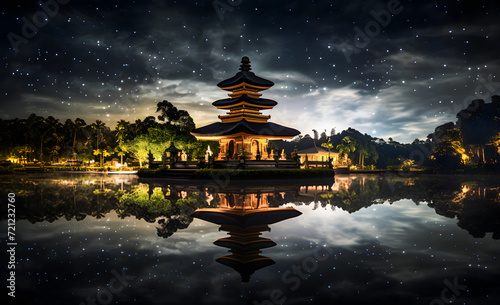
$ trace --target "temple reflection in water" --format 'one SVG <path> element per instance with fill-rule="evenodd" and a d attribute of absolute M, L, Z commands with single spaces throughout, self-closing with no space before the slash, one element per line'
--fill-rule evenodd
<path fill-rule="evenodd" d="M 270 239 L 261 237 L 262 233 L 271 230 L 269 225 L 298 216 L 302 213 L 291 207 L 269 208 L 269 199 L 276 199 L 276 193 L 266 192 L 249 193 L 243 189 L 238 193 L 219 193 L 220 205 L 218 208 L 211 208 L 197 209 L 191 216 L 220 225 L 219 230 L 227 232 L 228 237 L 218 239 L 214 244 L 221 247 L 229 248 L 229 254 L 216 259 L 217 262 L 232 268 L 240 273 L 243 282 L 248 282 L 252 274 L 257 270 L 274 264 L 275 263 L 271 258 L 260 255 L 263 249 L 276 246 L 276 243 Z M 284 197 L 285 192 L 278 193 Z"/>
<path fill-rule="evenodd" d="M 166 238 L 180 229 L 186 229 L 194 219 L 190 216 L 196 209 L 209 208 L 235 209 L 241 206 L 247 210 L 278 207 L 288 204 L 299 205 L 312 205 L 317 208 L 341 209 L 351 214 L 375 204 L 393 203 L 403 199 L 410 199 L 416 204 L 424 203 L 438 214 L 450 218 L 457 218 L 458 226 L 466 230 L 475 237 L 482 237 L 491 232 L 494 239 L 500 239 L 500 228 L 498 224 L 500 217 L 500 183 L 492 178 L 458 176 L 451 179 L 443 179 L 437 176 L 416 176 L 408 178 L 384 175 L 351 175 L 349 176 L 338 176 L 324 183 L 312 183 L 287 181 L 275 186 L 263 185 L 231 185 L 221 188 L 211 188 L 204 184 L 176 184 L 159 181 L 139 181 L 135 178 L 120 176 L 101 177 L 91 176 L 61 177 L 61 179 L 48 179 L 28 176 L 24 179 L 6 179 L 2 182 L 4 186 L 18 195 L 17 201 L 20 207 L 16 216 L 21 220 L 25 219 L 32 223 L 47 221 L 53 222 L 61 218 L 80 221 L 88 217 L 100 218 L 114 210 L 121 219 L 133 216 L 138 219 L 143 219 L 150 223 L 157 223 L 157 235 Z"/>
<path fill-rule="evenodd" d="M 288 303 L 335 304 L 361 304 L 380 298 L 385 291 L 409 292 L 404 296 L 389 300 L 386 304 L 406 304 L 417 295 L 421 304 L 435 303 L 447 281 L 472 287 L 460 296 L 461 302 L 475 304 L 489 298 L 495 305 L 498 298 L 497 288 L 500 227 L 500 178 L 496 177 L 415 175 L 411 177 L 380 175 L 339 176 L 324 184 L 289 180 L 257 185 L 233 181 L 222 188 L 206 182 L 154 180 L 120 176 L 82 175 L 39 176 L 25 175 L 19 177 L 3 177 L 0 195 L 7 199 L 7 191 L 16 193 L 16 225 L 23 238 L 23 265 L 47 272 L 33 272 L 18 282 L 20 296 L 58 295 L 59 304 L 79 304 L 87 297 L 94 298 L 109 285 L 112 270 L 127 268 L 126 274 L 136 278 L 124 291 L 123 295 L 147 304 L 176 303 L 213 304 L 256 304 L 272 304 L 273 291 L 283 291 Z M 332 250 L 330 258 L 301 276 L 293 270 L 306 270 L 305 265 L 322 245 Z M 114 295 L 120 304 L 129 302 Z M 42 304 L 55 304 L 52 299 Z M 6 223 L 7 214 L 0 217 Z"/>

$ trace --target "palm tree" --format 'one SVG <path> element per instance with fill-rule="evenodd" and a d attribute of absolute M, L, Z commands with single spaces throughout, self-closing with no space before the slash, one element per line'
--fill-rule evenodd
<path fill-rule="evenodd" d="M 54 158 L 59 155 L 59 153 L 60 147 L 58 145 L 54 145 L 56 146 L 53 146 L 50 152 L 50 153 L 52 156 L 52 162 L 54 162 Z M 56 162 L 58 161 L 57 159 Z"/>
<path fill-rule="evenodd" d="M 103 165 L 104 160 L 104 157 L 107 157 L 111 155 L 112 151 L 112 149 L 108 146 L 107 148 L 102 150 L 101 159 L 101 168 L 104 164 Z"/>
<path fill-rule="evenodd" d="M 73 154 L 75 157 L 76 153 L 76 150 L 75 150 L 77 138 L 78 131 L 83 127 L 86 126 L 86 122 L 83 119 L 77 118 L 76 119 L 72 126 L 73 126 L 74 130 L 73 147 L 72 145 L 73 150 Z"/>
<path fill-rule="evenodd" d="M 24 153 L 24 160 L 25 163 L 28 162 L 29 157 L 29 153 L 35 152 L 34 151 L 30 146 L 26 145 L 24 145 L 19 151 L 19 152 L 22 156 Z"/>
<path fill-rule="evenodd" d="M 108 147 L 104 149 L 98 149 L 94 150 L 93 154 L 97 156 L 100 156 L 100 167 L 103 167 L 104 165 L 104 157 L 107 157 L 111 155 L 110 151 L 112 150 Z"/>
<path fill-rule="evenodd" d="M 90 125 L 92 132 L 96 137 L 96 148 L 97 149 L 93 150 L 93 154 L 97 156 L 101 156 L 101 158 L 99 159 L 102 159 L 102 155 L 103 151 L 100 147 L 100 143 L 102 142 L 102 129 L 104 125 L 104 123 L 100 120 L 96 120 L 96 122 Z M 100 167 L 102 167 L 101 162 L 103 160 L 100 160 Z"/>
<path fill-rule="evenodd" d="M 44 161 L 43 160 L 44 143 L 56 145 L 59 145 L 62 140 L 62 135 L 61 137 L 60 131 L 62 127 L 58 120 L 51 116 L 46 118 L 40 117 L 36 117 L 30 129 L 40 140 L 40 162 Z"/>
<path fill-rule="evenodd" d="M 331 160 L 330 156 L 331 148 L 332 150 L 334 146 L 332 142 L 331 144 L 331 137 L 329 137 L 326 143 L 323 143 L 322 142 L 321 147 L 328 148 L 329 155 L 328 156 L 328 160 L 330 161 L 328 161 L 330 168 L 332 164 L 330 160 Z"/>
<path fill-rule="evenodd" d="M 120 164 L 122 165 L 124 164 L 123 161 L 123 157 L 126 153 L 124 151 L 120 151 L 116 154 L 121 158 L 120 162 L 121 160 Z"/>
<path fill-rule="evenodd" d="M 96 135 L 96 150 L 100 150 L 100 147 L 99 147 L 102 142 L 104 142 L 103 132 L 102 132 L 105 127 L 105 123 L 99 120 L 95 120 L 97 121 L 91 125 L 91 127 Z M 103 151 L 101 149 L 101 168 L 102 166 L 102 155 Z"/>
<path fill-rule="evenodd" d="M 71 145 L 71 140 L 72 142 L 75 127 L 75 123 L 70 119 L 66 119 L 66 120 L 63 126 L 63 131 L 64 143 L 63 147 L 70 147 Z M 75 150 L 73 144 L 72 149 L 72 156 L 74 156 Z"/>
<path fill-rule="evenodd" d="M 130 131 L 130 126 L 131 126 L 130 122 L 126 121 L 122 119 L 123 120 L 118 121 L 115 130 L 117 138 L 119 143 L 124 142 L 127 138 L 127 136 Z"/>
<path fill-rule="evenodd" d="M 123 157 L 126 153 L 122 150 L 121 150 L 119 146 L 116 146 L 114 150 L 121 159 L 120 162 L 121 160 L 120 164 L 123 165 Z"/>
<path fill-rule="evenodd" d="M 30 121 L 29 131 L 32 137 L 34 138 L 38 138 L 40 142 L 39 161 L 39 162 L 43 162 L 43 145 L 45 141 L 46 143 L 48 131 L 48 125 L 44 117 L 38 117 L 34 115 L 31 115 L 29 119 Z"/>
<path fill-rule="evenodd" d="M 103 150 L 101 149 L 97 149 L 93 151 L 93 154 L 96 156 L 101 156 L 103 152 Z M 101 161 L 100 163 L 100 168 L 101 166 Z"/>
<path fill-rule="evenodd" d="M 360 163 L 362 170 L 364 167 L 364 163 L 365 155 L 369 154 L 368 153 L 368 151 L 364 146 L 360 146 L 359 149 L 359 165 Z"/>
<path fill-rule="evenodd" d="M 338 145 L 337 146 L 336 148 L 339 152 L 340 157 L 344 159 L 344 163 L 347 163 L 348 155 L 356 150 L 355 143 L 355 142 L 351 137 L 347 136 L 342 139 L 342 143 Z"/>

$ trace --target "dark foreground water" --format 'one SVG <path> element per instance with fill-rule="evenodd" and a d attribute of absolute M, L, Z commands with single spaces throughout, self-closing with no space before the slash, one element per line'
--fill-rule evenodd
<path fill-rule="evenodd" d="M 1 227 L 4 235 L 7 230 L 7 193 L 14 193 L 16 200 L 16 304 L 369 304 L 483 304 L 498 304 L 500 300 L 500 180 L 492 177 L 425 176 L 404 178 L 392 176 L 353 176 L 317 183 L 283 181 L 249 185 L 218 183 L 192 184 L 139 180 L 134 176 L 55 175 L 1 177 L 0 194 L 2 201 Z M 6 287 L 8 257 L 5 249 L 2 253 L 2 280 Z M 241 211 L 235 216 L 226 211 Z M 210 209 L 193 214 L 198 209 Z"/>

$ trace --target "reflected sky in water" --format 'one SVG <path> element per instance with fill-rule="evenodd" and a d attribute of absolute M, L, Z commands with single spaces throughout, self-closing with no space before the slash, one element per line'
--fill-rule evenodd
<path fill-rule="evenodd" d="M 276 303 L 295 304 L 441 304 L 443 296 L 460 304 L 496 304 L 500 299 L 498 288 L 500 243 L 499 238 L 500 209 L 499 180 L 492 177 L 428 176 L 404 178 L 395 176 L 361 176 L 337 177 L 335 181 L 309 182 L 268 182 L 262 185 L 231 185 L 221 188 L 207 187 L 204 183 L 193 184 L 140 180 L 133 176 L 66 175 L 56 176 L 34 176 L 2 177 L 0 191 L 1 197 L 6 198 L 9 191 L 17 194 L 17 292 L 20 303 L 23 298 L 37 304 L 91 304 L 93 297 L 96 302 L 148 304 L 272 304 Z M 277 245 L 258 249 L 259 255 L 270 259 L 275 263 L 255 270 L 245 283 L 236 268 L 217 262 L 219 258 L 230 255 L 231 248 L 213 244 L 218 240 L 229 237 L 219 224 L 191 217 L 197 209 L 234 210 L 239 204 L 250 210 L 291 207 L 302 214 L 273 223 L 261 216 L 256 217 L 271 229 L 261 231 L 261 238 L 273 241 Z M 126 274 L 133 278 L 117 293 L 108 294 L 110 281 L 116 277 L 115 272 Z M 2 226 L 6 227 L 6 215 L 2 212 Z M 459 289 L 450 289 L 454 282 Z M 2 253 L 3 262 L 7 260 L 6 254 Z"/>

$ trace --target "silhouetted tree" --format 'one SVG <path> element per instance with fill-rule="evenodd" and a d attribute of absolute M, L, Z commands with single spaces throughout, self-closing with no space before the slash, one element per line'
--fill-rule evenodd
<path fill-rule="evenodd" d="M 318 134 L 317 130 L 313 129 L 312 132 L 313 130 L 314 138 L 312 139 L 316 140 L 319 140 Z"/>

